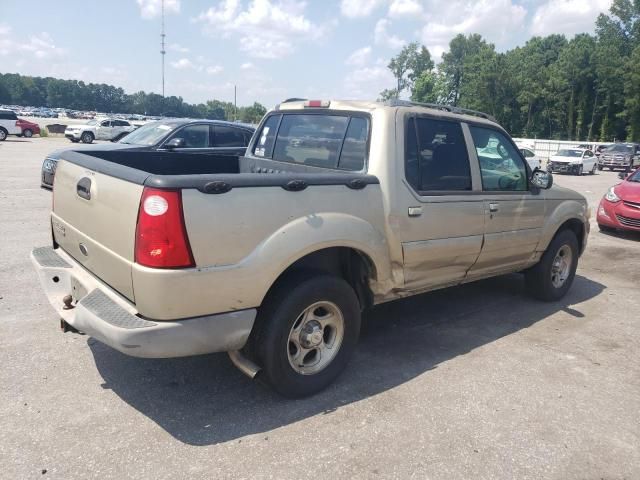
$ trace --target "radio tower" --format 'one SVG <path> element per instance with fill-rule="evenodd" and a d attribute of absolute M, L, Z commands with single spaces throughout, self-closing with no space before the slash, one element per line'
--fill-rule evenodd
<path fill-rule="evenodd" d="M 161 33 L 161 52 L 160 50 L 162 61 L 162 92 L 163 102 L 164 104 L 165 90 L 165 56 L 166 52 L 165 47 L 165 40 L 166 34 L 165 36 L 164 13 L 164 0 L 162 0 L 161 9 L 162 28 Z"/>

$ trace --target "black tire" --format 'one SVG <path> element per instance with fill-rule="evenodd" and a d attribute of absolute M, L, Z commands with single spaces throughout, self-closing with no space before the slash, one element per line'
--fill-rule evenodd
<path fill-rule="evenodd" d="M 583 174 L 583 165 L 579 165 L 578 170 L 577 168 L 576 175 L 578 176 L 582 176 Z"/>
<path fill-rule="evenodd" d="M 591 175 L 595 175 L 597 167 L 598 166 L 594 164 L 594 165 L 590 172 L 588 173 Z"/>
<path fill-rule="evenodd" d="M 22 135 L 27 138 L 31 138 L 33 135 L 33 131 L 30 129 L 25 129 L 24 131 L 23 129 Z"/>
<path fill-rule="evenodd" d="M 89 144 L 93 142 L 94 141 L 94 137 L 93 133 L 89 132 L 84 132 L 83 134 L 82 132 L 81 139 L 82 143 Z"/>
<path fill-rule="evenodd" d="M 602 165 L 598 165 L 597 168 L 600 172 L 601 171 L 603 170 L 603 166 Z"/>
<path fill-rule="evenodd" d="M 322 390 L 335 380 L 345 368 L 355 348 L 359 335 L 361 318 L 359 301 L 352 287 L 341 278 L 318 272 L 301 272 L 284 279 L 270 292 L 260 308 L 249 343 L 250 355 L 254 357 L 263 369 L 260 375 L 274 390 L 286 397 L 299 398 L 314 394 Z M 338 308 L 343 318 L 343 336 L 337 352 L 325 367 L 315 373 L 304 374 L 295 370 L 289 358 L 291 345 L 290 332 L 305 310 L 317 302 L 329 302 Z"/>
<path fill-rule="evenodd" d="M 70 141 L 73 143 L 78 143 L 79 141 L 79 140 L 71 138 Z"/>
<path fill-rule="evenodd" d="M 5 141 L 8 135 L 8 131 L 1 127 L 0 128 L 0 141 Z"/>
<path fill-rule="evenodd" d="M 577 267 L 578 262 L 579 248 L 578 241 L 575 234 L 571 230 L 565 229 L 558 232 L 549 245 L 538 264 L 526 272 L 525 276 L 527 291 L 531 293 L 534 297 L 544 301 L 557 301 L 564 297 L 572 285 Z M 571 250 L 572 256 L 569 268 L 568 275 L 560 287 L 556 286 L 552 281 L 552 269 L 557 254 L 566 246 Z"/>

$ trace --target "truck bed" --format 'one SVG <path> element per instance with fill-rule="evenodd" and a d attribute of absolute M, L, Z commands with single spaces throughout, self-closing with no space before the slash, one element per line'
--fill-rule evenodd
<path fill-rule="evenodd" d="M 183 318 L 257 307 L 275 278 L 295 260 L 313 249 L 349 245 L 381 260 L 388 254 L 384 234 L 384 212 L 379 182 L 375 176 L 356 173 L 331 171 L 319 168 L 285 169 L 276 162 L 244 162 L 242 173 L 230 172 L 219 166 L 204 168 L 206 162 L 188 164 L 154 161 L 154 156 L 139 157 L 118 152 L 100 152 L 100 158 L 84 151 L 65 153 L 60 159 L 56 173 L 52 219 L 54 242 L 86 269 L 134 305 L 141 316 L 156 320 Z M 182 200 L 184 223 L 195 263 L 195 268 L 159 269 L 141 266 L 135 262 L 136 231 L 140 200 L 146 188 L 179 190 Z"/>

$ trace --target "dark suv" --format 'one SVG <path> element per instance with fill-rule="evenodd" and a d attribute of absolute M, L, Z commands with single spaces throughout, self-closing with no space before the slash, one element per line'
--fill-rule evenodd
<path fill-rule="evenodd" d="M 603 170 L 605 167 L 611 170 L 618 169 L 622 169 L 628 171 L 635 165 L 640 164 L 640 144 L 632 143 L 616 143 L 603 150 L 598 159 L 598 170 Z"/>
<path fill-rule="evenodd" d="M 129 155 L 134 155 L 142 162 L 163 162 L 169 164 L 177 164 L 181 162 L 196 162 L 200 161 L 196 156 L 208 161 L 212 159 L 226 171 L 233 172 L 238 170 L 238 158 L 243 155 L 255 129 L 251 125 L 214 120 L 171 119 L 147 123 L 115 143 L 106 143 L 95 145 L 86 145 L 54 151 L 46 157 L 43 163 L 41 177 L 41 186 L 48 189 L 52 188 L 58 158 L 62 152 L 70 150 L 78 151 L 89 150 L 96 157 L 113 160 L 117 157 L 123 158 Z"/>

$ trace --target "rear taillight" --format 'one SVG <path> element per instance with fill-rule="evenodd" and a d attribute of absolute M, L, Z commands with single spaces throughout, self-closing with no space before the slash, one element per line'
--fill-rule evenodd
<path fill-rule="evenodd" d="M 156 268 L 185 268 L 195 266 L 185 227 L 181 194 L 181 190 L 165 190 L 149 188 L 144 188 L 140 204 L 136 231 L 135 260 L 140 265 Z"/>

